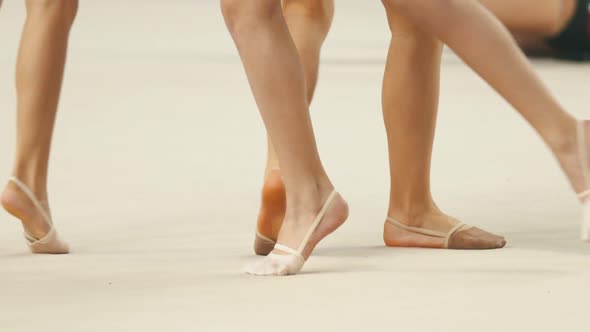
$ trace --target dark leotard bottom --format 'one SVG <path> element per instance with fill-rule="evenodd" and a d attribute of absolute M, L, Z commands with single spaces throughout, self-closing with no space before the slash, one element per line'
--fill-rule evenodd
<path fill-rule="evenodd" d="M 567 27 L 557 36 L 548 40 L 547 42 L 559 58 L 576 61 L 590 61 L 590 0 L 578 0 L 575 13 Z"/>

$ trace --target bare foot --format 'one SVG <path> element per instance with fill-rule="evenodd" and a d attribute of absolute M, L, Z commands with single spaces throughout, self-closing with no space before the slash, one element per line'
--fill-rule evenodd
<path fill-rule="evenodd" d="M 279 232 L 285 216 L 286 202 L 286 194 L 284 184 L 279 170 L 272 170 L 266 175 L 261 197 L 261 205 L 257 223 L 257 233 L 254 245 L 254 250 L 257 255 L 268 255 L 273 249 L 278 237 Z"/>
<path fill-rule="evenodd" d="M 464 225 L 451 235 L 446 248 L 453 249 L 495 249 L 504 247 L 506 242 L 503 237 L 490 233 L 475 227 Z M 443 237 L 417 233 L 403 228 L 390 222 L 385 222 L 384 231 L 384 241 L 387 246 L 394 247 L 412 247 L 435 248 L 445 248 L 445 238 Z M 425 212 L 412 218 L 407 217 L 398 219 L 395 217 L 398 213 L 391 213 L 392 217 L 405 225 L 439 233 L 446 234 L 461 222 L 445 214 L 440 210 Z"/>
<path fill-rule="evenodd" d="M 281 228 L 276 246 L 272 253 L 260 261 L 246 268 L 246 272 L 250 274 L 261 275 L 288 275 L 298 273 L 319 242 L 342 225 L 346 220 L 348 216 L 348 206 L 346 202 L 339 194 L 335 194 L 334 198 L 329 203 L 327 194 L 321 203 L 307 211 L 301 210 L 291 215 L 287 215 Z M 304 241 L 307 234 L 314 226 L 314 222 L 325 205 L 325 213 L 318 225 L 311 235 L 306 245 L 302 249 L 300 253 L 296 253 Z"/>
<path fill-rule="evenodd" d="M 51 229 L 51 225 L 46 222 L 42 215 L 37 209 L 33 203 L 25 193 L 13 183 L 9 182 L 5 188 L 0 199 L 2 205 L 6 211 L 21 221 L 25 233 L 31 237 L 37 239 L 42 239 Z M 46 194 L 40 195 L 36 194 L 40 201 L 40 202 L 49 214 L 50 213 Z"/>

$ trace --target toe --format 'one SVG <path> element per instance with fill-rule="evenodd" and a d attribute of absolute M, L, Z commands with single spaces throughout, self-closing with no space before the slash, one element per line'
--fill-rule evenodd
<path fill-rule="evenodd" d="M 449 242 L 449 248 L 454 249 L 496 249 L 504 247 L 506 244 L 506 240 L 502 237 L 498 236 L 475 227 L 474 227 L 455 233 L 451 238 Z"/>
<path fill-rule="evenodd" d="M 265 257 L 258 261 L 245 267 L 243 271 L 248 274 L 260 276 L 281 276 L 289 274 L 289 266 L 286 260 L 291 256 L 271 254 Z"/>

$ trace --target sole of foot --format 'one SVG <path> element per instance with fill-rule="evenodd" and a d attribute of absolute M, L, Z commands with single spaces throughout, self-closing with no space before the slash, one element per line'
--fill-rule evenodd
<path fill-rule="evenodd" d="M 285 216 L 286 204 L 286 193 L 284 184 L 279 170 L 271 170 L 265 177 L 261 198 L 261 205 L 257 223 L 257 230 L 254 245 L 254 251 L 256 255 L 268 255 L 273 249 L 277 239 Z"/>

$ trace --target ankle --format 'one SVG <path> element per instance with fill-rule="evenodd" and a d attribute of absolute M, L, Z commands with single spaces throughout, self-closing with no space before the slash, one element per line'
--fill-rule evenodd
<path fill-rule="evenodd" d="M 419 200 L 391 200 L 389 205 L 388 216 L 393 218 L 405 224 L 411 225 L 419 223 L 423 216 L 431 214 L 438 214 L 443 213 L 438 208 L 432 199 L 429 197 Z"/>
<path fill-rule="evenodd" d="M 26 185 L 41 202 L 46 201 L 48 196 L 47 193 L 46 178 L 33 173 L 15 171 L 12 176 L 14 177 Z M 5 187 L 5 191 L 15 191 L 19 192 L 23 191 L 15 185 L 11 180 Z"/>
<path fill-rule="evenodd" d="M 265 168 L 265 176 L 267 176 L 271 173 L 280 171 L 280 167 L 278 161 L 268 160 L 267 161 Z"/>
<path fill-rule="evenodd" d="M 558 156 L 566 154 L 575 153 L 577 146 L 577 121 L 574 117 L 560 124 L 554 124 L 551 130 L 547 130 L 545 135 L 542 135 L 544 141 L 554 154 Z"/>
<path fill-rule="evenodd" d="M 280 169 L 268 169 L 268 167 L 265 171 L 264 176 L 264 180 L 263 178 L 264 183 L 269 182 L 269 181 L 272 182 L 278 181 L 283 182 L 282 179 L 282 175 Z"/>
<path fill-rule="evenodd" d="M 326 177 L 304 185 L 300 185 L 296 190 L 287 190 L 287 215 L 295 215 L 311 213 L 311 214 L 315 214 L 320 210 L 328 196 L 334 189 L 334 187 L 328 178 Z"/>

